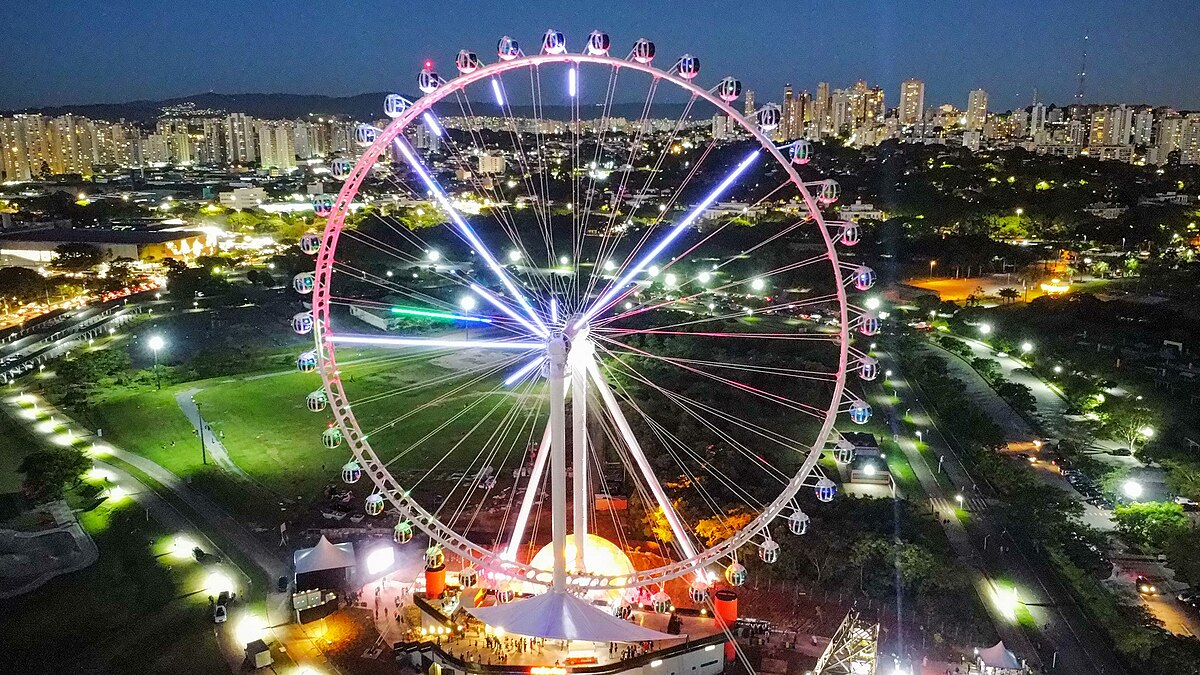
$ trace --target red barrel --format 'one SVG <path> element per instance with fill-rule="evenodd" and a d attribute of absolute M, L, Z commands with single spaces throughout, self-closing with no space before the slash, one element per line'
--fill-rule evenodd
<path fill-rule="evenodd" d="M 720 625 L 731 630 L 737 619 L 737 595 L 732 589 L 724 588 L 713 593 L 713 606 L 716 619 Z M 724 649 L 726 661 L 732 661 L 736 655 L 736 647 L 733 641 L 725 643 Z"/>
<path fill-rule="evenodd" d="M 446 569 L 444 563 L 435 567 L 426 567 L 425 573 L 426 591 L 426 599 L 434 599 L 440 597 L 446 588 Z"/>

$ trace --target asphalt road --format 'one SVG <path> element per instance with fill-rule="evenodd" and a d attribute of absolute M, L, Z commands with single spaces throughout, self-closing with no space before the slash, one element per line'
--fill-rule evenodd
<path fill-rule="evenodd" d="M 981 572 L 989 578 L 1006 577 L 1016 586 L 1019 600 L 1037 625 L 1029 631 L 1028 643 L 1047 669 L 1056 664 L 1054 672 L 1122 674 L 1127 672 L 1116 658 L 1110 646 L 1085 618 L 1070 593 L 1038 555 L 1026 555 L 1029 544 L 1014 540 L 1010 534 L 994 525 L 988 511 L 974 512 L 965 530 L 975 550 L 981 552 L 976 560 Z M 880 353 L 881 368 L 894 371 L 887 385 L 900 397 L 891 415 L 898 417 L 907 409 L 915 426 L 923 430 L 923 440 L 929 447 L 929 451 L 945 457 L 943 468 L 952 483 L 965 498 L 980 496 L 975 480 L 937 426 L 912 386 L 905 378 L 898 364 L 889 354 Z M 924 459 L 916 463 L 924 466 Z M 999 552 L 1002 545 L 1006 553 Z"/>

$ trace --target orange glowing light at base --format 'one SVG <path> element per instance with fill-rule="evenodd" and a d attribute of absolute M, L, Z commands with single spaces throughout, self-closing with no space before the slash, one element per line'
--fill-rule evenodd
<path fill-rule="evenodd" d="M 589 533 L 586 537 L 584 551 L 584 573 L 609 576 L 622 576 L 631 575 L 636 571 L 629 557 L 617 546 L 601 536 Z M 538 551 L 530 562 L 531 566 L 543 570 L 553 570 L 553 550 L 551 544 L 547 544 Z M 574 534 L 567 534 L 565 541 L 565 555 L 569 573 L 581 572 L 574 569 L 576 550 Z M 620 588 L 606 591 L 595 591 L 614 602 L 619 601 L 623 592 Z M 529 584 L 524 592 L 541 593 L 544 587 Z"/>

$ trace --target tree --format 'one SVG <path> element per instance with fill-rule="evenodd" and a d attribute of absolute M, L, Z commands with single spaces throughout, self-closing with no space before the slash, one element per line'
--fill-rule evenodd
<path fill-rule="evenodd" d="M 17 469 L 25 475 L 23 490 L 29 499 L 39 502 L 61 498 L 65 488 L 78 482 L 81 477 L 91 466 L 91 461 L 79 450 L 73 447 L 53 447 L 37 450 L 25 457 Z"/>
<path fill-rule="evenodd" d="M 740 509 L 729 513 L 708 518 L 702 519 L 696 524 L 696 535 L 710 547 L 713 546 L 731 537 L 748 524 L 753 518 L 753 514 Z"/>
<path fill-rule="evenodd" d="M 998 381 L 1002 375 L 1000 367 L 997 361 L 983 357 L 977 357 L 970 360 L 972 367 L 986 380 L 990 383 Z"/>
<path fill-rule="evenodd" d="M 105 290 L 114 291 L 127 287 L 138 277 L 138 273 L 133 267 L 135 261 L 130 258 L 123 257 L 112 260 L 108 265 L 105 275 L 103 287 Z"/>
<path fill-rule="evenodd" d="M 1003 398 L 1014 408 L 1020 411 L 1028 412 L 1032 412 L 1036 410 L 1036 399 L 1028 386 L 1019 383 L 1008 381 L 1002 381 L 995 384 L 994 387 L 998 394 Z"/>
<path fill-rule="evenodd" d="M 1112 437 L 1125 443 L 1131 453 L 1136 452 L 1136 446 L 1137 442 L 1147 439 L 1153 434 L 1152 425 L 1154 421 L 1154 416 L 1150 410 L 1135 403 L 1123 400 L 1119 400 L 1108 406 L 1105 412 L 1103 426 L 1104 430 Z"/>
<path fill-rule="evenodd" d="M 1189 528 L 1189 521 L 1181 505 L 1171 502 L 1140 502 L 1116 507 L 1113 512 L 1113 519 L 1119 532 L 1142 547 L 1154 550 L 1161 550 L 1168 546 L 1172 541 L 1188 532 Z"/>
<path fill-rule="evenodd" d="M 65 243 L 57 246 L 54 251 L 54 256 L 50 263 L 51 268 L 64 272 L 81 273 L 92 269 L 103 261 L 103 252 L 97 247 L 91 244 L 83 243 Z"/>
<path fill-rule="evenodd" d="M 45 278 L 35 271 L 31 269 L 19 267 L 0 268 L 0 297 L 7 298 L 14 297 L 23 302 L 39 298 L 46 292 L 47 284 Z"/>

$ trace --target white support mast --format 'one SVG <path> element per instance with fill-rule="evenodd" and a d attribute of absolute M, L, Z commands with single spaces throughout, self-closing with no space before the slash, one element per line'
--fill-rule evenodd
<path fill-rule="evenodd" d="M 553 592 L 566 592 L 566 561 L 565 550 L 566 528 L 566 416 L 565 408 L 567 347 L 565 339 L 560 335 L 554 335 L 549 339 L 548 346 L 550 407 L 550 451 L 553 565 Z"/>

